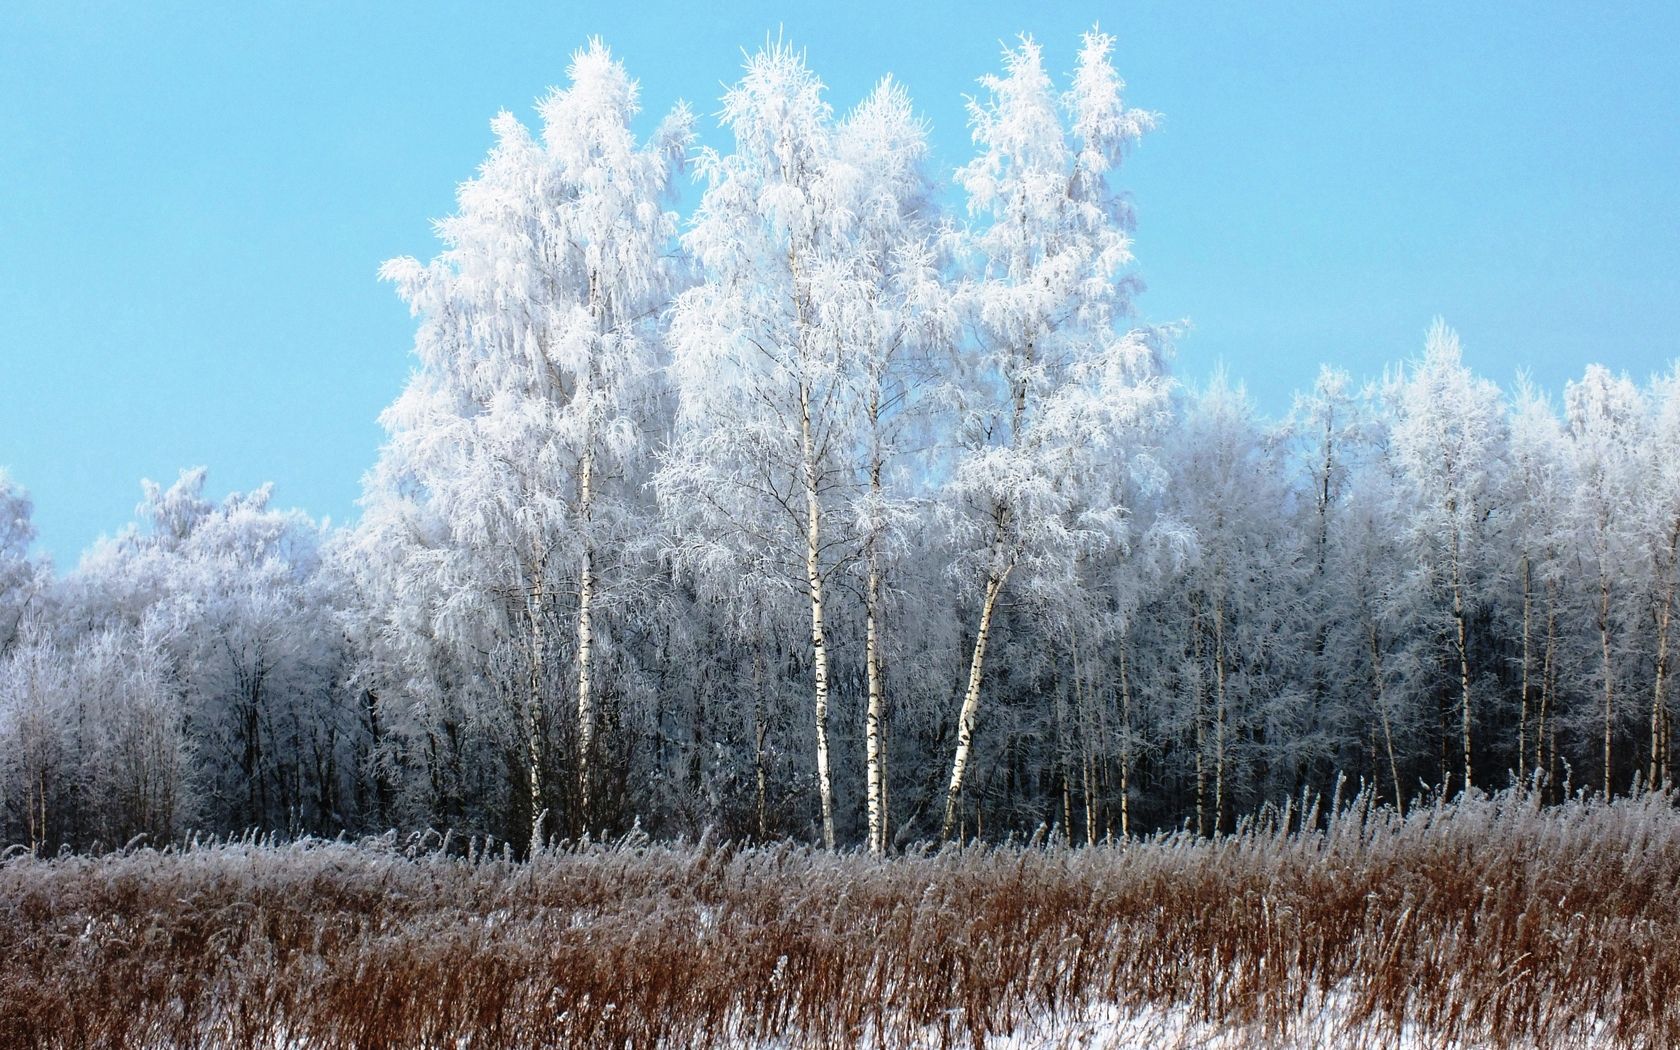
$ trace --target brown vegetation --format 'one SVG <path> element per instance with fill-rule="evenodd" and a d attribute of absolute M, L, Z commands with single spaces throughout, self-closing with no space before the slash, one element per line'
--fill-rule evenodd
<path fill-rule="evenodd" d="M 1288 814 L 1212 842 L 1181 834 L 1101 848 L 974 847 L 880 859 L 787 846 L 659 845 L 638 841 L 550 850 L 530 862 L 422 843 L 240 843 L 47 860 L 15 855 L 0 864 L 0 1047 L 402 1047 L 977 1046 L 1013 1032 L 1054 1033 L 1056 1018 L 1158 1016 L 1271 1044 L 1680 1046 L 1680 821 L 1668 796 L 1540 809 L 1518 794 L 1416 809 L 1407 819 L 1359 803 L 1323 830 L 1291 831 Z"/>

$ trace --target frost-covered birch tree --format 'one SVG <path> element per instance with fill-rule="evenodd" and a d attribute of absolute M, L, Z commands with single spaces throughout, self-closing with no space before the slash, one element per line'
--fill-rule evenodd
<path fill-rule="evenodd" d="M 1647 782 L 1655 787 L 1673 782 L 1671 743 L 1673 733 L 1669 694 L 1673 672 L 1672 626 L 1680 589 L 1680 469 L 1675 469 L 1680 462 L 1680 363 L 1652 383 L 1648 396 L 1652 416 L 1650 440 L 1639 455 L 1643 514 L 1638 517 L 1639 542 L 1645 553 L 1653 646 L 1650 761 Z"/>
<path fill-rule="evenodd" d="M 37 534 L 32 521 L 33 505 L 26 491 L 14 482 L 5 470 L 0 469 L 0 653 L 4 653 L 14 642 L 28 609 L 46 589 L 51 569 L 31 555 L 30 548 Z"/>
<path fill-rule="evenodd" d="M 671 378 L 678 404 L 676 432 L 658 483 L 680 534 L 675 553 L 687 568 L 709 578 L 737 606 L 797 588 L 808 604 L 817 787 L 823 843 L 832 849 L 836 840 L 829 715 L 834 682 L 831 646 L 833 580 L 858 554 L 858 531 L 841 511 L 859 498 L 852 451 L 861 441 L 887 462 L 886 430 L 860 431 L 859 409 L 874 401 L 878 429 L 898 378 L 890 357 L 907 321 L 876 313 L 893 310 L 895 268 L 922 264 L 867 254 L 918 250 L 915 238 L 904 234 L 922 192 L 915 170 L 924 147 L 904 99 L 887 86 L 840 128 L 804 55 L 778 42 L 749 57 L 743 78 L 725 94 L 721 118 L 735 145 L 731 152 L 702 151 L 698 169 L 707 183 L 684 243 L 701 267 L 702 282 L 677 298 L 671 329 Z M 882 502 L 863 498 L 863 532 L 880 538 Z"/>
<path fill-rule="evenodd" d="M 1138 283 L 1128 276 L 1133 218 L 1128 199 L 1111 184 L 1112 171 L 1155 118 L 1122 103 L 1123 82 L 1109 60 L 1114 38 L 1094 31 L 1086 35 L 1069 91 L 1057 94 L 1037 43 L 1028 38 L 1004 53 L 1005 73 L 982 78 L 984 97 L 969 102 L 976 157 L 957 172 L 973 224 L 961 246 L 974 270 L 958 291 L 970 333 L 951 391 L 955 420 L 955 458 L 945 496 L 959 550 L 954 572 L 979 589 L 977 611 L 941 827 L 946 837 L 956 829 L 977 728 L 988 649 L 1000 601 L 1011 578 L 1026 577 L 1024 589 L 1051 587 L 1073 567 L 1080 549 L 1114 541 L 1123 520 L 1122 508 L 1082 506 L 1077 482 L 1096 457 L 1127 457 L 1127 428 L 1159 408 L 1163 391 L 1158 344 L 1149 333 L 1121 329 Z"/>
<path fill-rule="evenodd" d="M 887 578 L 904 559 L 910 531 L 918 524 L 914 470 L 924 465 L 914 455 L 928 437 L 924 392 L 931 378 L 931 355 L 949 343 L 955 325 L 936 243 L 938 215 L 926 166 L 926 134 L 903 87 L 887 79 L 839 125 L 835 143 L 838 164 L 848 169 L 852 192 L 844 207 L 853 214 L 848 274 L 836 274 L 818 306 L 818 325 L 839 344 L 847 386 L 845 411 L 858 419 L 850 450 L 852 472 L 859 477 L 852 512 L 859 540 L 858 567 L 863 577 L 867 842 L 869 850 L 880 854 L 888 846 L 887 677 L 883 666 L 889 599 Z"/>
<path fill-rule="evenodd" d="M 1502 466 L 1501 452 L 1507 426 L 1496 386 L 1473 375 L 1463 363 L 1459 336 L 1438 318 L 1428 332 L 1424 354 L 1390 389 L 1396 410 L 1390 445 L 1408 484 L 1413 510 L 1409 524 L 1412 546 L 1445 593 L 1449 608 L 1450 653 L 1457 682 L 1461 790 L 1473 786 L 1472 742 L 1475 713 L 1474 692 L 1480 668 L 1473 666 L 1471 624 L 1479 605 L 1486 559 L 1485 542 Z"/>
<path fill-rule="evenodd" d="M 478 562 L 473 585 L 493 594 L 508 625 L 518 624 L 522 642 L 526 777 L 532 845 L 540 843 L 549 799 L 545 781 L 551 650 L 566 648 L 550 631 L 555 619 L 570 618 L 575 716 L 575 815 L 580 829 L 591 828 L 599 685 L 596 674 L 600 606 L 624 599 L 625 574 L 639 540 L 634 525 L 654 423 L 659 314 L 680 279 L 675 216 L 665 207 L 689 140 L 689 113 L 680 105 L 646 144 L 638 144 L 629 126 L 639 107 L 637 85 L 597 39 L 572 57 L 568 84 L 540 102 L 541 139 L 505 111 L 492 124 L 498 141 L 476 178 L 460 187 L 457 213 L 437 225 L 445 250 L 427 266 L 407 257 L 382 268 L 422 320 L 415 348 L 422 367 L 386 416 L 400 484 L 414 485 L 450 529 L 442 561 Z"/>
<path fill-rule="evenodd" d="M 1565 389 L 1565 407 L 1575 486 L 1572 511 L 1580 561 L 1592 593 L 1598 658 L 1601 729 L 1602 788 L 1606 799 L 1611 796 L 1615 768 L 1613 742 L 1620 714 L 1617 701 L 1617 646 L 1626 616 L 1627 596 L 1624 592 L 1637 556 L 1638 518 L 1632 513 L 1640 480 L 1636 456 L 1645 439 L 1646 409 L 1639 389 L 1625 376 L 1617 377 L 1596 364 Z"/>

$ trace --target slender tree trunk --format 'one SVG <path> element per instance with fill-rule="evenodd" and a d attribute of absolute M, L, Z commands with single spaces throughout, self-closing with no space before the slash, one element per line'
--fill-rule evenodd
<path fill-rule="evenodd" d="M 544 713 L 542 696 L 545 652 L 543 570 L 540 560 L 527 603 L 530 639 L 530 652 L 526 707 L 527 771 L 530 812 L 530 831 L 529 852 L 534 853 L 540 849 L 544 840 L 543 825 L 545 816 L 543 770 Z"/>
<path fill-rule="evenodd" d="M 1216 678 L 1215 769 L 1214 813 L 1213 830 L 1216 835 L 1224 831 L 1226 760 L 1227 707 L 1223 599 L 1219 597 L 1214 604 L 1214 651 Z"/>
<path fill-rule="evenodd" d="M 1521 571 L 1523 591 L 1522 602 L 1522 650 L 1520 683 L 1518 767 L 1518 784 L 1526 787 L 1526 750 L 1530 700 L 1531 634 L 1531 610 L 1532 604 L 1531 563 L 1526 551 L 1521 558 Z"/>
<path fill-rule="evenodd" d="M 1122 706 L 1121 717 L 1122 725 L 1120 787 L 1121 839 L 1129 839 L 1129 793 L 1132 758 L 1131 748 L 1132 716 L 1132 695 L 1129 677 L 1127 650 L 1122 639 L 1119 658 Z"/>
<path fill-rule="evenodd" d="M 948 839 L 957 826 L 962 788 L 970 757 L 978 710 L 986 649 L 998 597 L 1014 567 L 1018 551 L 1003 559 L 1011 513 L 1007 505 L 994 504 L 992 555 L 964 698 L 958 717 L 958 741 L 953 760 L 940 838 Z M 1036 350 L 1035 340 L 1030 335 L 1023 346 L 1022 375 L 1011 377 L 1012 398 L 1011 447 L 1020 447 L 1027 416 L 1027 384 L 1025 373 L 1032 368 Z"/>
<path fill-rule="evenodd" d="M 755 640 L 753 669 L 754 691 L 754 727 L 755 749 L 754 765 L 756 794 L 756 823 L 758 840 L 762 842 L 768 840 L 766 739 L 767 735 L 767 706 L 764 688 L 764 662 L 762 637 Z"/>
<path fill-rule="evenodd" d="M 1388 766 L 1394 793 L 1396 809 L 1403 817 L 1405 812 L 1404 800 L 1393 739 L 1391 719 L 1385 699 L 1385 682 L 1382 664 L 1382 653 L 1378 629 L 1374 621 L 1368 621 L 1367 626 L 1373 680 L 1374 702 L 1380 717 Z"/>
<path fill-rule="evenodd" d="M 578 741 L 577 770 L 580 823 L 586 834 L 593 829 L 594 813 L 592 789 L 596 722 L 592 689 L 593 630 L 592 611 L 594 588 L 594 552 L 587 526 L 592 512 L 594 455 L 591 443 L 587 444 L 579 466 L 579 518 L 585 525 L 580 568 L 577 637 L 577 719 Z"/>
<path fill-rule="evenodd" d="M 1603 791 L 1606 801 L 1611 797 L 1613 782 L 1613 767 L 1612 763 L 1614 682 L 1610 633 L 1610 610 L 1612 587 L 1608 575 L 1601 574 L 1600 599 L 1598 614 L 1598 624 L 1600 636 L 1603 685 Z"/>
<path fill-rule="evenodd" d="M 1089 698 L 1090 694 L 1083 672 L 1078 638 L 1076 633 L 1072 638 L 1071 653 L 1076 710 L 1075 727 L 1079 741 L 1080 781 L 1083 804 L 1083 815 L 1086 846 L 1095 843 L 1098 820 L 1095 781 L 1093 737 L 1095 733 L 1095 718 Z"/>
<path fill-rule="evenodd" d="M 1468 792 L 1473 785 L 1472 772 L 1472 703 L 1471 678 L 1467 642 L 1466 605 L 1463 594 L 1460 536 L 1456 524 L 1452 536 L 1451 567 L 1453 603 L 1461 691 L 1461 737 L 1463 768 L 1463 791 Z"/>
<path fill-rule="evenodd" d="M 595 357 L 593 353 L 580 377 L 579 389 L 574 398 L 582 402 L 584 414 L 581 455 L 579 460 L 577 518 L 581 528 L 581 554 L 577 632 L 577 775 L 579 823 L 586 834 L 594 829 L 593 783 L 596 722 L 592 679 L 593 639 L 593 602 L 596 579 L 591 521 L 593 513 L 595 457 Z M 599 271 L 592 269 L 589 276 L 588 299 L 596 330 L 596 350 L 606 334 L 607 326 L 605 295 Z"/>
<path fill-rule="evenodd" d="M 1669 627 L 1672 597 L 1665 594 L 1661 605 L 1656 614 L 1656 654 L 1654 672 L 1651 731 L 1651 754 L 1650 783 L 1653 788 L 1659 788 L 1665 783 L 1664 766 L 1665 740 L 1665 689 L 1669 658 Z"/>
<path fill-rule="evenodd" d="M 1069 756 L 1071 748 L 1068 724 L 1068 705 L 1065 684 L 1058 683 L 1054 689 L 1057 748 L 1056 766 L 1060 782 L 1061 824 L 1066 845 L 1072 846 L 1072 792 Z"/>
<path fill-rule="evenodd" d="M 1208 836 L 1207 789 L 1207 757 L 1206 753 L 1207 727 L 1203 633 L 1198 598 L 1192 593 L 1191 600 L 1193 613 L 1191 626 L 1195 699 L 1194 723 L 1195 735 L 1195 800 L 1197 835 Z"/>
<path fill-rule="evenodd" d="M 869 851 L 878 855 L 885 851 L 886 825 L 884 782 L 886 774 L 881 735 L 884 699 L 879 663 L 878 637 L 879 589 L 879 571 L 872 540 L 866 583 L 866 658 L 867 700 L 866 723 L 867 805 Z M 874 481 L 878 485 L 878 473 Z"/>
<path fill-rule="evenodd" d="M 948 839 L 956 827 L 963 785 L 970 757 L 980 697 L 985 656 L 998 596 L 1012 567 L 1012 563 L 999 569 L 994 561 L 994 567 L 987 580 L 978 628 L 972 653 L 967 685 L 958 720 L 958 737 L 947 794 L 940 836 Z"/>
<path fill-rule="evenodd" d="M 805 567 L 811 605 L 811 640 L 813 653 L 814 699 L 817 751 L 817 767 L 824 848 L 832 850 L 835 846 L 832 787 L 828 734 L 829 671 L 824 625 L 824 583 L 819 564 L 821 541 L 821 510 L 818 495 L 817 465 L 811 414 L 811 388 L 803 380 L 800 385 L 801 441 L 805 503 Z"/>
<path fill-rule="evenodd" d="M 1660 556 L 1654 559 L 1657 577 L 1663 580 L 1654 615 L 1656 642 L 1652 706 L 1650 783 L 1654 787 L 1660 787 L 1668 782 L 1667 767 L 1667 714 L 1665 691 L 1669 667 L 1669 631 L 1675 594 L 1674 566 L 1680 553 L 1680 518 L 1671 530 L 1665 558 Z"/>
<path fill-rule="evenodd" d="M 879 855 L 886 850 L 887 823 L 885 789 L 887 773 L 882 738 L 885 697 L 880 665 L 879 642 L 880 585 L 878 524 L 872 522 L 868 538 L 866 590 L 866 644 L 865 661 L 867 700 L 866 721 L 866 755 L 868 835 L 870 852 Z M 882 490 L 881 482 L 882 464 L 877 444 L 871 454 L 870 489 L 873 505 L 878 513 Z M 869 413 L 872 429 L 879 426 L 879 398 L 871 401 Z"/>
<path fill-rule="evenodd" d="M 1547 581 L 1547 611 L 1545 633 L 1545 648 L 1542 661 L 1540 702 L 1537 713 L 1535 764 L 1549 784 L 1553 775 L 1552 760 L 1555 756 L 1555 749 L 1548 747 L 1549 740 L 1555 739 L 1555 734 L 1548 738 L 1548 731 L 1552 729 L 1548 716 L 1552 713 L 1556 678 L 1556 621 L 1557 617 L 1554 584 Z"/>

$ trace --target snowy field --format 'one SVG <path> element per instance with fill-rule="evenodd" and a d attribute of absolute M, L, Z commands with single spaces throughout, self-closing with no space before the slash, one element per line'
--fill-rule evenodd
<path fill-rule="evenodd" d="M 456 841 L 236 842 L 48 860 L 15 854 L 0 864 L 0 1046 L 575 1047 L 1473 1047 L 1661 1047 L 1680 1038 L 1680 824 L 1669 796 L 1541 808 L 1516 795 L 1395 813 L 1360 805 L 1304 834 L 1298 813 L 1214 841 L 1174 835 L 1109 847 L 967 847 L 878 859 L 800 848 L 627 842 L 550 850 L 529 863 Z"/>

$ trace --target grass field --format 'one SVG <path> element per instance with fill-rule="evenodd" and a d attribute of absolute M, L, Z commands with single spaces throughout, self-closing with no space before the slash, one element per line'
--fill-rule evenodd
<path fill-rule="evenodd" d="M 528 863 L 429 841 L 229 843 L 46 860 L 17 854 L 0 863 L 0 1047 L 278 1047 L 1427 1046 L 1664 1047 L 1680 1045 L 1680 819 L 1669 796 L 1543 808 L 1510 793 L 1397 814 L 1356 804 L 1326 828 L 1292 833 L 1276 820 L 1212 842 L 1178 834 L 1100 848 L 972 847 L 878 859 L 802 848 L 632 842 L 552 849 Z"/>

